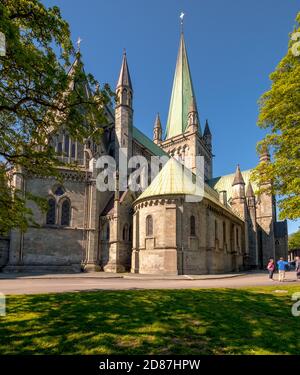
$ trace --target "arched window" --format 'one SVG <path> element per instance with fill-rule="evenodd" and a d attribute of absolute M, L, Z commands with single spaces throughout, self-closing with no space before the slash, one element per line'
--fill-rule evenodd
<path fill-rule="evenodd" d="M 56 214 L 56 203 L 55 199 L 51 198 L 48 201 L 48 209 L 46 219 L 46 224 L 50 225 L 54 225 L 55 224 Z"/>
<path fill-rule="evenodd" d="M 109 223 L 107 223 L 106 230 L 106 240 L 108 241 L 110 238 L 110 228 Z"/>
<path fill-rule="evenodd" d="M 60 196 L 64 194 L 65 192 L 64 188 L 60 185 L 59 185 L 55 188 L 54 193 L 55 195 Z"/>
<path fill-rule="evenodd" d="M 76 145 L 73 143 L 71 149 L 71 157 L 74 158 L 75 158 Z"/>
<path fill-rule="evenodd" d="M 191 236 L 195 236 L 196 234 L 195 222 L 195 218 L 196 217 L 192 216 L 190 218 L 190 234 Z"/>
<path fill-rule="evenodd" d="M 127 91 L 125 88 L 122 92 L 122 104 L 127 104 Z"/>
<path fill-rule="evenodd" d="M 57 145 L 57 150 L 58 154 L 60 154 L 61 156 L 62 152 L 62 144 L 60 141 Z"/>
<path fill-rule="evenodd" d="M 216 219 L 215 222 L 215 240 L 218 240 L 218 223 Z"/>
<path fill-rule="evenodd" d="M 126 241 L 128 240 L 128 224 L 126 223 L 123 228 L 123 240 Z"/>
<path fill-rule="evenodd" d="M 129 229 L 129 241 L 132 241 L 132 227 L 130 224 Z"/>
<path fill-rule="evenodd" d="M 223 225 L 223 247 L 225 245 L 227 241 L 226 234 L 226 224 L 224 220 Z"/>
<path fill-rule="evenodd" d="M 67 135 L 65 135 L 64 147 L 64 151 L 66 156 L 69 156 L 69 136 Z"/>
<path fill-rule="evenodd" d="M 66 199 L 65 199 L 62 204 L 61 209 L 61 225 L 65 226 L 69 226 L 70 225 L 71 209 L 70 201 Z"/>
<path fill-rule="evenodd" d="M 146 218 L 146 236 L 152 236 L 153 234 L 153 220 L 151 215 L 148 215 Z"/>

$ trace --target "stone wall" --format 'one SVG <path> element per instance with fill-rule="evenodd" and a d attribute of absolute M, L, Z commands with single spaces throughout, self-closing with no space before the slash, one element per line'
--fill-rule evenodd
<path fill-rule="evenodd" d="M 10 240 L 9 242 L 9 237 L 0 237 L 0 269 L 7 264 L 9 255 L 9 246 Z"/>
<path fill-rule="evenodd" d="M 136 204 L 135 209 L 133 228 L 134 232 L 132 262 L 131 272 L 149 274 L 213 274 L 243 270 L 243 264 L 245 252 L 245 240 L 243 234 L 244 223 L 234 215 L 217 208 L 207 202 L 192 203 L 185 202 L 183 197 L 161 197 L 157 199 L 153 198 Z M 149 236 L 146 232 L 146 219 L 150 214 L 153 220 L 153 234 Z M 195 221 L 195 232 L 191 231 L 191 215 Z"/>

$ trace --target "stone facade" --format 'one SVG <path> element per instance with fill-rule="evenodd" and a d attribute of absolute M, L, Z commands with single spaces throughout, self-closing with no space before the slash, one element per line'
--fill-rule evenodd
<path fill-rule="evenodd" d="M 77 170 L 60 166 L 61 181 L 37 176 L 28 176 L 24 171 L 16 169 L 14 183 L 19 189 L 48 199 L 49 209 L 47 213 L 40 211 L 36 205 L 28 203 L 34 214 L 36 224 L 23 233 L 13 230 L 8 239 L 0 239 L 0 266 L 5 272 L 16 271 L 56 271 L 61 272 L 87 270 L 103 270 L 107 272 L 131 272 L 149 274 L 208 274 L 237 271 L 246 268 L 264 267 L 269 257 L 287 256 L 287 236 L 286 223 L 276 223 L 275 198 L 266 194 L 255 195 L 246 173 L 237 169 L 235 175 L 213 178 L 212 136 L 207 120 L 203 134 L 202 132 L 182 34 L 175 75 L 167 129 L 167 137 L 162 140 L 162 128 L 159 115 L 155 121 L 153 142 L 133 126 L 133 90 L 125 53 L 116 90 L 118 102 L 114 110 L 110 107 L 106 108 L 107 121 L 102 138 L 97 144 L 88 139 L 83 145 L 71 139 L 62 126 L 61 131 L 49 138 L 61 161 L 78 163 Z M 102 155 L 114 156 L 118 164 L 120 148 L 127 150 L 127 159 L 133 155 L 142 155 L 149 161 L 152 156 L 163 156 L 183 162 L 189 157 L 190 163 L 187 167 L 196 172 L 196 156 L 204 156 L 205 196 L 201 202 L 187 202 L 184 194 L 170 192 L 148 194 L 120 189 L 117 177 L 115 192 L 100 192 L 97 188 L 97 158 Z M 267 160 L 269 155 L 263 154 L 262 160 Z M 158 175 L 166 172 L 166 165 Z M 153 189 L 154 180 L 148 189 Z"/>

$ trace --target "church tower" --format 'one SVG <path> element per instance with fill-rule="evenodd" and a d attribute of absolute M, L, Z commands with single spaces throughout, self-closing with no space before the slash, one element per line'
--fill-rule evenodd
<path fill-rule="evenodd" d="M 124 52 L 123 57 L 122 64 L 119 77 L 117 84 L 116 91 L 117 101 L 115 109 L 115 158 L 118 165 L 119 161 L 119 157 L 121 150 L 119 149 L 126 149 L 127 155 L 122 151 L 120 160 L 128 162 L 132 155 L 132 143 L 133 121 L 133 110 L 132 106 L 133 96 L 133 92 L 131 80 L 127 61 L 126 52 Z"/>
<path fill-rule="evenodd" d="M 273 195 L 267 192 L 263 192 L 258 196 L 256 213 L 258 226 L 258 259 L 260 267 L 264 267 L 268 261 L 271 257 L 275 258 L 275 246 L 274 227 L 274 223 L 276 219 L 275 200 Z M 266 164 L 270 162 L 270 155 L 267 148 L 262 148 L 260 155 L 260 164 Z M 259 187 L 261 188 L 268 188 L 272 182 L 270 181 Z"/>
<path fill-rule="evenodd" d="M 165 139 L 159 144 L 169 155 L 185 162 L 186 166 L 190 168 L 193 172 L 196 172 L 196 157 L 200 156 L 204 157 L 204 173 L 205 181 L 212 178 L 212 156 L 211 134 L 209 145 L 202 135 L 196 98 L 193 86 L 183 32 L 181 31 L 180 40 L 172 91 L 168 115 Z"/>

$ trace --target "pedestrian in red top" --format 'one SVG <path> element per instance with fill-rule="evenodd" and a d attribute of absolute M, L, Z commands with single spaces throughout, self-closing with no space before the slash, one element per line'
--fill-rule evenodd
<path fill-rule="evenodd" d="M 269 273 L 269 279 L 272 280 L 273 280 L 273 276 L 275 269 L 275 263 L 273 258 L 270 258 L 267 266 L 267 269 Z"/>

